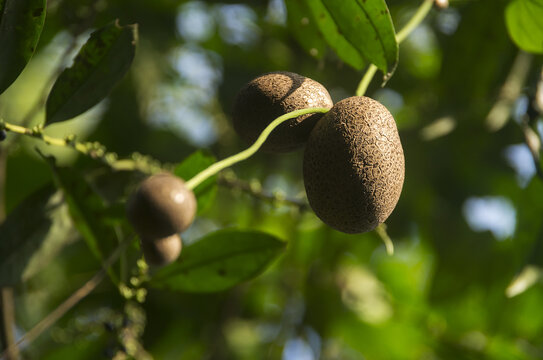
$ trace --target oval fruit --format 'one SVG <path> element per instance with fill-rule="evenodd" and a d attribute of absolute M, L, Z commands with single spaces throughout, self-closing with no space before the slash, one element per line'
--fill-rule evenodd
<path fill-rule="evenodd" d="M 404 154 L 395 122 L 389 111 L 379 102 L 369 98 L 355 96 L 340 101 L 317 123 L 307 143 L 304 155 L 303 172 L 305 188 L 310 205 L 318 217 L 329 226 L 346 233 L 360 233 L 372 230 L 387 219 L 396 205 L 403 186 L 405 169 Z"/>
<path fill-rule="evenodd" d="M 289 112 L 306 108 L 314 107 L 331 108 L 333 103 L 328 91 L 319 83 L 311 79 L 292 72 L 272 72 L 255 78 L 243 87 L 238 94 L 234 104 L 233 113 L 233 121 L 234 129 L 240 137 L 250 144 L 254 143 L 263 130 L 276 118 Z M 304 115 L 288 120 L 277 127 L 270 135 L 261 148 L 262 150 L 270 152 L 286 152 L 294 150 L 300 147 L 306 142 L 313 127 L 323 114 L 317 113 Z"/>
<path fill-rule="evenodd" d="M 144 238 L 142 238 L 140 243 L 145 260 L 149 265 L 162 266 L 172 263 L 179 257 L 182 247 L 182 242 L 179 234 L 175 234 L 164 238 L 151 240 Z"/>
<path fill-rule="evenodd" d="M 143 238 L 163 238 L 183 231 L 190 226 L 195 216 L 197 204 L 193 192 L 186 188 L 183 180 L 171 174 L 165 173 L 161 173 L 152 176 L 143 181 L 128 201 L 128 218 L 139 235 Z"/>

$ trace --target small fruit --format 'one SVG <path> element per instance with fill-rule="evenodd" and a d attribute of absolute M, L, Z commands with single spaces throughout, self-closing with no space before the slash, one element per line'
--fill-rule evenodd
<path fill-rule="evenodd" d="M 1 131 L 0 129 L 0 142 L 5 140 L 7 136 L 6 132 L 4 132 L 6 131 L 2 129 Z"/>
<path fill-rule="evenodd" d="M 140 237 L 150 239 L 163 238 L 183 231 L 190 226 L 195 216 L 197 204 L 193 192 L 186 188 L 183 180 L 171 174 L 165 173 L 162 173 L 152 176 L 143 181 L 128 201 L 128 207 L 127 211 L 129 220 Z"/>
<path fill-rule="evenodd" d="M 242 88 L 236 98 L 233 111 L 233 127 L 240 137 L 250 144 L 254 143 L 263 130 L 276 118 L 289 112 L 306 108 L 314 107 L 331 108 L 333 103 L 328 91 L 319 83 L 309 78 L 290 72 L 273 72 L 255 78 Z M 303 115 L 293 119 L 288 120 L 277 127 L 268 138 L 260 149 L 271 152 L 288 152 L 300 147 L 306 142 L 312 129 L 318 120 L 322 117 L 321 113 Z"/>
<path fill-rule="evenodd" d="M 318 217 L 329 226 L 346 233 L 360 233 L 372 230 L 379 224 L 386 220 L 397 204 L 403 185 L 405 168 L 403 151 L 396 125 L 392 116 L 382 104 L 370 98 L 354 96 L 340 101 L 319 121 L 312 132 L 305 149 L 303 168 L 304 183 L 310 205 Z"/>
<path fill-rule="evenodd" d="M 172 263 L 179 257 L 182 247 L 182 242 L 178 233 L 170 236 L 162 238 L 150 240 L 145 238 L 142 238 L 140 243 L 145 260 L 149 265 L 162 266 Z"/>

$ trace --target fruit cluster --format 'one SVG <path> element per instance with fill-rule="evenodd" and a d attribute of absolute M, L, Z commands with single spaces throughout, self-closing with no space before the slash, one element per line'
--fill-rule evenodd
<path fill-rule="evenodd" d="M 304 183 L 310 206 L 321 220 L 333 228 L 346 233 L 360 233 L 372 230 L 387 219 L 398 202 L 404 181 L 404 154 L 395 122 L 389 111 L 377 101 L 367 97 L 354 96 L 340 101 L 334 105 L 328 92 L 319 82 L 291 72 L 275 72 L 260 76 L 252 80 L 240 91 L 234 105 L 233 118 L 234 127 L 240 137 L 249 142 L 254 142 L 259 133 L 276 117 L 295 110 L 313 107 L 330 108 L 326 114 L 310 114 L 291 119 L 277 127 L 263 145 L 264 150 L 275 152 L 285 152 L 305 145 L 303 168 Z"/>
<path fill-rule="evenodd" d="M 180 234 L 189 227 L 195 216 L 197 204 L 193 192 L 187 189 L 183 180 L 176 176 L 168 173 L 161 173 L 149 177 L 143 181 L 129 199 L 127 206 L 127 212 L 128 218 L 140 238 L 140 243 L 145 259 L 149 264 L 160 266 L 168 264 L 176 260 L 181 252 L 182 244 Z"/>
<path fill-rule="evenodd" d="M 298 116 L 278 125 L 260 148 L 270 152 L 287 152 L 305 146 L 303 165 L 303 177 L 309 204 L 317 216 L 325 223 L 337 230 L 347 233 L 360 233 L 371 231 L 386 220 L 398 202 L 404 181 L 404 154 L 395 122 L 391 114 L 382 104 L 368 97 L 356 96 L 342 100 L 334 105 L 326 88 L 312 79 L 290 72 L 273 72 L 255 78 L 241 89 L 235 101 L 233 112 L 234 129 L 246 142 L 253 143 L 270 123 L 280 116 L 293 111 L 310 108 L 324 108 L 330 110 L 324 114 L 315 113 Z M 171 174 L 163 173 L 146 178 L 128 201 L 128 217 L 139 236 L 146 261 L 153 265 L 163 265 L 173 262 L 180 254 L 182 245 L 180 235 L 193 221 L 196 210 L 196 198 L 181 179 Z"/>

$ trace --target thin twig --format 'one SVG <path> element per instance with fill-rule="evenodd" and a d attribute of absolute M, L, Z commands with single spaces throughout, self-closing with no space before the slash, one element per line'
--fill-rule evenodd
<path fill-rule="evenodd" d="M 232 172 L 228 174 L 219 176 L 217 181 L 219 185 L 238 190 L 248 194 L 258 199 L 276 204 L 283 204 L 295 207 L 302 211 L 308 210 L 309 206 L 306 202 L 290 198 L 287 198 L 278 194 L 270 194 L 265 192 L 258 186 L 254 186 L 252 182 L 245 181 L 237 178 Z"/>
<path fill-rule="evenodd" d="M 49 314 L 24 335 L 15 343 L 8 347 L 0 356 L 0 358 L 7 355 L 8 352 L 15 350 L 24 342 L 28 344 L 32 343 L 35 339 L 51 326 L 70 310 L 74 306 L 85 297 L 91 293 L 101 282 L 105 277 L 107 273 L 107 269 L 116 261 L 124 249 L 128 241 L 124 241 L 117 248 L 103 264 L 103 268 L 98 271 L 92 278 Z"/>
<path fill-rule="evenodd" d="M 118 159 L 117 153 L 109 152 L 102 144 L 95 142 L 80 142 L 76 141 L 75 136 L 71 135 L 64 138 L 59 138 L 46 135 L 41 127 L 28 128 L 6 122 L 0 119 L 0 130 L 6 130 L 6 131 L 38 139 L 49 145 L 54 146 L 71 148 L 80 153 L 95 159 L 100 160 L 113 169 L 118 171 L 127 170 L 136 170 L 150 174 L 159 172 L 165 170 L 167 166 L 162 165 L 157 161 L 149 157 L 138 154 L 133 154 L 131 159 Z"/>
<path fill-rule="evenodd" d="M 2 287 L 0 290 L 1 299 L 0 297 L 1 310 L 3 342 L 4 342 L 6 360 L 15 360 L 19 358 L 18 348 L 13 346 L 15 342 L 14 330 L 15 324 L 15 316 L 14 318 L 15 308 L 13 298 L 13 289 L 10 287 Z"/>

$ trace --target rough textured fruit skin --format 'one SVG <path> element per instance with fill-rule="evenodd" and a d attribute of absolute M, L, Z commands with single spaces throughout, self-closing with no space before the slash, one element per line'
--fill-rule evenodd
<path fill-rule="evenodd" d="M 140 244 L 146 261 L 149 265 L 162 266 L 172 263 L 179 257 L 182 247 L 182 242 L 179 234 L 175 234 L 164 238 L 150 240 L 142 237 Z"/>
<path fill-rule="evenodd" d="M 140 237 L 153 239 L 166 237 L 183 231 L 190 226 L 195 216 L 197 204 L 193 192 L 187 189 L 181 179 L 171 174 L 165 173 L 161 173 L 152 176 L 143 181 L 138 188 L 132 195 L 128 202 L 127 211 L 128 218 L 131 223 Z"/>
<path fill-rule="evenodd" d="M 333 103 L 328 91 L 319 83 L 309 78 L 290 72 L 273 72 L 257 77 L 244 86 L 239 92 L 235 101 L 232 115 L 234 128 L 238 135 L 249 144 L 254 143 L 264 128 L 276 118 L 286 113 L 296 110 L 313 107 L 331 108 Z M 287 121 L 276 128 L 268 138 L 261 148 L 265 152 L 286 152 L 294 150 L 302 146 L 307 140 L 312 129 L 318 120 L 322 117 L 321 113 L 303 115 Z"/>
<path fill-rule="evenodd" d="M 404 154 L 395 122 L 388 110 L 379 102 L 367 97 L 356 96 L 345 99 L 337 103 L 317 124 L 312 132 L 305 149 L 303 167 L 304 184 L 310 205 L 318 217 L 329 226 L 346 233 L 360 233 L 372 230 L 379 224 L 384 222 L 392 212 L 397 203 L 403 186 L 405 169 Z"/>

